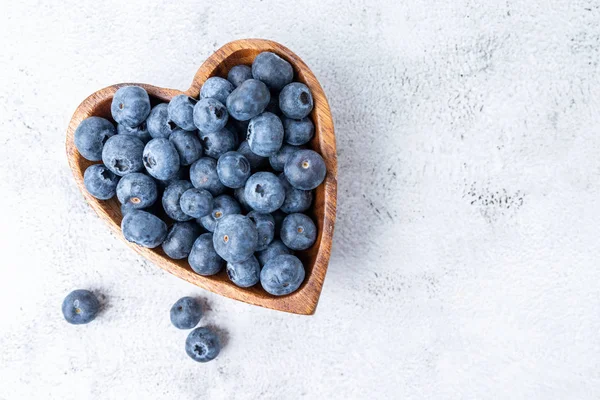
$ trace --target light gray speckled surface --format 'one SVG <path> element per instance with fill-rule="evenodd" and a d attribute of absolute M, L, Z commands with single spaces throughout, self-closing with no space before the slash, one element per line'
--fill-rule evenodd
<path fill-rule="evenodd" d="M 0 20 L 0 248 L 2 255 L 0 287 L 0 399 L 344 399 L 364 398 L 437 399 L 596 399 L 600 391 L 600 9 L 599 1 L 440 1 L 250 2 L 238 0 L 226 2 L 71 1 L 43 2 L 29 0 L 5 5 Z M 293 316 L 253 307 L 198 290 L 142 260 L 111 234 L 86 204 L 71 178 L 64 153 L 64 133 L 72 112 L 86 95 L 112 83 L 134 81 L 185 89 L 201 62 L 224 42 L 243 37 L 268 37 L 292 48 L 311 66 L 328 94 L 336 126 L 339 155 L 339 212 L 332 258 L 320 305 L 314 317 Z M 211 306 L 205 322 L 221 327 L 229 342 L 217 361 L 204 365 L 192 363 L 183 352 L 185 334 L 169 326 L 169 306 L 182 295 L 202 295 Z M 77 287 L 89 287 L 105 294 L 106 312 L 90 326 L 74 327 L 63 323 L 59 310 L 63 295 Z"/>

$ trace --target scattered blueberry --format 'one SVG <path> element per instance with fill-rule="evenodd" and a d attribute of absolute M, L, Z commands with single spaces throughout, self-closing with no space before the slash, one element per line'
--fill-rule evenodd
<path fill-rule="evenodd" d="M 311 140 L 314 135 L 314 124 L 309 118 L 305 117 L 305 118 L 298 120 L 293 119 L 289 118 L 283 118 L 284 134 L 284 138 L 285 142 L 291 145 L 302 145 L 307 143 Z"/>
<path fill-rule="evenodd" d="M 284 169 L 285 176 L 292 186 L 298 189 L 305 190 L 311 190 L 319 186 L 323 181 L 326 175 L 326 167 L 323 158 L 316 152 L 312 150 L 299 150 L 288 157 Z"/>
<path fill-rule="evenodd" d="M 234 284 L 240 287 L 245 288 L 253 286 L 259 282 L 261 268 L 255 256 L 250 256 L 247 260 L 237 263 L 227 263 L 226 270 L 228 276 Z"/>
<path fill-rule="evenodd" d="M 111 105 L 111 113 L 113 118 L 118 124 L 122 124 L 131 127 L 136 127 L 143 123 L 149 115 L 151 107 L 150 103 L 150 99 L 146 90 L 138 86 L 126 86 L 119 88 L 115 93 Z"/>
<path fill-rule="evenodd" d="M 234 150 L 236 146 L 236 139 L 233 133 L 225 128 L 218 132 L 208 133 L 200 132 L 200 137 L 205 151 L 205 155 L 217 159 L 226 152 Z"/>
<path fill-rule="evenodd" d="M 226 187 L 233 188 L 238 188 L 243 187 L 251 172 L 251 167 L 249 161 L 240 153 L 233 151 L 229 151 L 219 157 L 217 164 L 217 172 L 220 180 Z"/>
<path fill-rule="evenodd" d="M 283 144 L 279 151 L 273 155 L 269 157 L 269 161 L 271 166 L 275 171 L 282 172 L 284 169 L 285 164 L 289 156 L 301 148 L 297 146 L 287 145 L 289 144 Z"/>
<path fill-rule="evenodd" d="M 284 129 L 281 120 L 274 114 L 267 112 L 265 112 L 251 119 L 248 129 L 247 140 L 253 153 L 266 157 L 273 155 L 279 151 L 282 145 L 284 136 Z"/>
<path fill-rule="evenodd" d="M 195 361 L 204 363 L 212 360 L 218 356 L 221 346 L 218 336 L 207 327 L 200 327 L 191 331 L 186 340 L 185 348 L 188 355 L 190 357 Z"/>
<path fill-rule="evenodd" d="M 121 204 L 130 203 L 134 209 L 139 209 L 146 208 L 154 204 L 158 196 L 158 191 L 155 181 L 150 177 L 142 173 L 131 173 L 122 178 L 116 188 L 116 194 Z"/>
<path fill-rule="evenodd" d="M 87 290 L 78 289 L 73 291 L 66 296 L 62 304 L 62 312 L 66 321 L 71 324 L 77 325 L 86 324 L 94 320 L 100 309 L 100 303 L 94 294 Z"/>
<path fill-rule="evenodd" d="M 103 118 L 93 116 L 85 119 L 81 122 L 75 131 L 74 136 L 74 143 L 80 154 L 86 159 L 92 161 L 98 161 L 102 159 L 102 152 L 104 144 L 106 143 L 108 139 L 116 134 L 115 128 L 111 122 Z"/>
<path fill-rule="evenodd" d="M 299 213 L 295 213 L 293 214 L 289 214 L 283 221 L 280 233 L 281 239 L 286 246 L 293 250 L 305 250 L 311 247 L 315 242 L 317 234 L 317 229 L 313 221 L 306 215 Z"/>
<path fill-rule="evenodd" d="M 185 191 L 193 187 L 189 181 L 181 180 L 171 183 L 165 190 L 162 197 L 162 205 L 167 215 L 175 221 L 188 221 L 193 219 L 193 217 L 186 214 L 182 211 L 180 204 L 180 200 Z"/>
<path fill-rule="evenodd" d="M 168 110 L 168 104 L 162 103 L 153 107 L 146 121 L 148 131 L 152 138 L 168 138 L 177 127 L 175 123 L 169 119 Z"/>
<path fill-rule="evenodd" d="M 213 208 L 213 196 L 207 190 L 195 188 L 190 188 L 183 193 L 180 199 L 180 205 L 181 209 L 185 214 L 195 218 L 201 218 L 211 213 Z"/>
<path fill-rule="evenodd" d="M 199 236 L 194 243 L 188 258 L 188 262 L 193 270 L 200 275 L 207 276 L 216 274 L 221 270 L 224 261 L 216 252 L 213 245 L 213 233 L 206 233 Z"/>
<path fill-rule="evenodd" d="M 199 222 L 204 228 L 210 232 L 214 232 L 217 222 L 227 215 L 238 214 L 241 212 L 241 208 L 235 199 L 228 195 L 221 195 L 214 198 L 213 209 L 211 213 L 199 219 Z"/>
<path fill-rule="evenodd" d="M 265 250 L 257 252 L 256 255 L 260 265 L 262 268 L 269 261 L 274 258 L 280 255 L 287 254 L 293 254 L 293 252 L 288 248 L 285 245 L 281 240 L 273 240 L 268 246 Z"/>
<path fill-rule="evenodd" d="M 234 89 L 233 84 L 227 80 L 220 77 L 211 77 L 206 80 L 202 87 L 200 91 L 200 99 L 211 98 L 215 99 L 224 104 L 227 98 L 231 93 Z"/>
<path fill-rule="evenodd" d="M 308 116 L 313 108 L 313 100 L 311 92 L 306 85 L 298 82 L 287 84 L 279 94 L 279 105 L 282 112 L 286 117 L 299 120 Z"/>
<path fill-rule="evenodd" d="M 192 329 L 198 324 L 203 314 L 202 306 L 197 300 L 191 297 L 184 297 L 175 302 L 170 311 L 170 318 L 173 325 L 179 329 Z"/>
<path fill-rule="evenodd" d="M 84 185 L 89 193 L 94 197 L 101 200 L 107 200 L 113 197 L 115 194 L 116 189 L 119 182 L 119 177 L 112 172 L 103 164 L 94 164 L 87 168 L 84 173 Z"/>
<path fill-rule="evenodd" d="M 180 222 L 174 224 L 169 230 L 165 239 L 162 244 L 162 248 L 166 255 L 172 259 L 184 259 L 189 255 L 195 241 L 200 234 L 201 230 L 199 226 L 194 222 Z"/>
<path fill-rule="evenodd" d="M 168 180 L 176 175 L 180 168 L 180 159 L 176 148 L 167 138 L 156 138 L 147 143 L 143 151 L 143 164 L 150 175 L 159 180 Z"/>
<path fill-rule="evenodd" d="M 263 112 L 269 103 L 270 99 L 270 92 L 266 85 L 261 81 L 254 79 L 250 79 L 245 81 L 231 93 L 227 99 L 226 104 L 229 115 L 238 120 L 244 121 L 249 120 Z"/>
<path fill-rule="evenodd" d="M 304 212 L 310 207 L 313 199 L 313 193 L 309 190 L 302 190 L 294 188 L 287 180 L 282 172 L 279 176 L 280 181 L 285 190 L 285 199 L 280 209 L 285 213 L 289 214 L 293 213 Z"/>
<path fill-rule="evenodd" d="M 237 87 L 247 80 L 252 78 L 252 70 L 250 66 L 244 65 L 239 65 L 232 67 L 228 73 L 227 78 L 230 83 L 235 87 Z"/>
<path fill-rule="evenodd" d="M 252 170 L 256 170 L 263 167 L 266 161 L 266 158 L 258 155 L 253 152 L 252 151 L 247 141 L 243 140 L 238 148 L 237 152 L 243 155 L 248 161 Z"/>
<path fill-rule="evenodd" d="M 207 190 L 214 196 L 217 196 L 221 194 L 225 191 L 225 186 L 220 181 L 217 172 L 217 161 L 212 158 L 204 157 L 193 163 L 190 169 L 190 179 L 194 187 Z"/>
<path fill-rule="evenodd" d="M 204 98 L 195 105 L 193 112 L 193 120 L 195 125 L 201 132 L 205 133 L 218 132 L 226 126 L 229 116 L 227 109 L 221 102 L 213 98 Z"/>
<path fill-rule="evenodd" d="M 102 160 L 106 167 L 119 176 L 123 176 L 129 173 L 137 172 L 142 170 L 144 165 L 142 159 L 144 149 L 144 145 L 142 141 L 135 137 L 127 135 L 116 135 L 109 138 L 106 142 L 102 151 Z"/>
<path fill-rule="evenodd" d="M 130 127 L 126 125 L 119 124 L 117 127 L 117 133 L 124 135 L 130 135 L 136 137 L 144 143 L 148 143 L 147 142 L 152 139 L 148 131 L 146 122 L 142 122 L 139 126 L 135 127 Z"/>
<path fill-rule="evenodd" d="M 260 213 L 253 211 L 247 214 L 248 217 L 256 226 L 258 234 L 258 240 L 257 244 L 256 251 L 260 251 L 265 250 L 272 241 L 273 241 L 275 232 L 275 222 L 272 214 Z"/>
<path fill-rule="evenodd" d="M 213 244 L 217 254 L 227 261 L 233 263 L 238 263 L 247 260 L 255 251 L 257 246 L 258 236 L 256 225 L 246 216 L 238 214 L 223 216 L 216 225 L 213 237 Z"/>
<path fill-rule="evenodd" d="M 260 280 L 262 287 L 269 293 L 273 295 L 280 296 L 289 294 L 297 290 L 305 278 L 305 271 L 301 261 L 296 256 L 290 255 L 280 255 L 271 259 L 266 263 L 261 271 Z"/>
<path fill-rule="evenodd" d="M 252 72 L 253 78 L 264 82 L 270 89 L 281 90 L 286 85 L 293 81 L 293 69 L 290 63 L 280 57 L 274 53 L 270 52 L 263 52 L 256 56 L 252 65 Z"/>
<path fill-rule="evenodd" d="M 244 193 L 245 199 L 252 209 L 264 213 L 270 213 L 280 208 L 285 199 L 285 191 L 278 178 L 273 173 L 267 172 L 257 172 L 247 180 Z"/>
<path fill-rule="evenodd" d="M 160 245 L 164 240 L 167 234 L 167 227 L 164 221 L 149 212 L 137 210 L 131 211 L 125 215 L 121 223 L 121 229 L 126 240 L 148 248 L 154 248 Z"/>
<path fill-rule="evenodd" d="M 197 102 L 198 101 L 184 94 L 178 95 L 172 98 L 168 105 L 168 119 L 172 121 L 183 130 L 188 131 L 194 131 L 196 128 L 193 119 L 193 113 L 194 107 Z"/>
<path fill-rule="evenodd" d="M 191 132 L 180 129 L 176 129 L 169 137 L 169 141 L 173 144 L 179 155 L 181 165 L 185 166 L 190 165 L 201 157 L 203 153 L 203 149 L 201 141 L 195 132 Z"/>

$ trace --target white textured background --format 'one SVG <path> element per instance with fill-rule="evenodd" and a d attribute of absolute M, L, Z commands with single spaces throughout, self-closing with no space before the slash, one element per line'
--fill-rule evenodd
<path fill-rule="evenodd" d="M 471 1 L 467 0 L 294 2 L 290 1 L 167 2 L 131 1 L 26 1 L 1 4 L 0 8 L 0 399 L 388 399 L 598 399 L 600 388 L 600 2 L 578 0 Z M 250 306 L 201 291 L 141 259 L 113 236 L 87 205 L 75 185 L 64 154 L 64 133 L 74 109 L 88 94 L 111 83 L 133 81 L 186 90 L 200 62 L 227 41 L 247 37 L 271 38 L 289 47 L 308 63 L 327 92 L 336 126 L 339 161 L 339 211 L 332 257 L 319 308 L 313 317 L 293 316 Z M 217 361 L 203 365 L 190 361 L 183 350 L 186 333 L 172 328 L 167 314 L 172 303 L 183 295 L 201 295 L 211 307 L 203 323 L 219 326 L 228 343 Z M 75 327 L 65 323 L 59 310 L 63 297 L 74 288 L 91 288 L 105 295 L 106 310 L 92 325 Z"/>

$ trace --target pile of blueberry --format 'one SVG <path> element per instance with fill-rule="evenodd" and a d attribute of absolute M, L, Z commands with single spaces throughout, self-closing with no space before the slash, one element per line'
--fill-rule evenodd
<path fill-rule="evenodd" d="M 163 252 L 172 259 L 187 259 L 195 273 L 206 276 L 218 273 L 224 266 L 231 281 L 239 287 L 250 287 L 260 282 L 263 288 L 272 295 L 286 295 L 298 289 L 305 277 L 304 265 L 292 252 L 309 249 L 316 240 L 317 230 L 313 221 L 304 213 L 311 207 L 314 189 L 323 182 L 327 171 L 324 160 L 318 153 L 303 146 L 313 138 L 315 127 L 309 116 L 313 108 L 312 94 L 306 85 L 294 81 L 292 65 L 270 51 L 257 55 L 252 66 L 237 65 L 228 72 L 227 79 L 211 76 L 202 86 L 198 100 L 182 94 L 168 102 L 151 106 L 149 94 L 139 86 L 125 86 L 118 89 L 112 100 L 111 112 L 117 128 L 107 119 L 92 116 L 81 122 L 75 133 L 75 145 L 82 156 L 91 161 L 103 161 L 86 168 L 83 182 L 91 195 L 104 201 L 117 195 L 124 218 L 121 226 L 125 239 L 150 249 L 162 245 Z"/>

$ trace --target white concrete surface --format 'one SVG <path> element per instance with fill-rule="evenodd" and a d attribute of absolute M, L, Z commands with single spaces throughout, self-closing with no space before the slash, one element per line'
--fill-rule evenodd
<path fill-rule="evenodd" d="M 3 3 L 0 15 L 0 331 L 0 399 L 597 399 L 600 395 L 600 5 L 597 1 L 393 1 L 230 2 L 66 1 L 28 1 Z M 336 125 L 339 154 L 339 214 L 330 269 L 316 316 L 294 316 L 249 306 L 196 289 L 139 258 L 107 230 L 76 189 L 64 153 L 64 132 L 73 110 L 86 95 L 111 83 L 134 81 L 185 89 L 201 62 L 224 42 L 243 37 L 268 37 L 291 47 L 313 69 L 328 94 Z M 211 306 L 205 322 L 219 326 L 229 342 L 217 361 L 204 365 L 193 363 L 182 350 L 186 334 L 170 327 L 168 309 L 182 295 L 199 295 Z M 63 322 L 59 307 L 65 294 L 75 288 L 91 288 L 104 294 L 107 310 L 93 324 L 76 328 Z"/>

